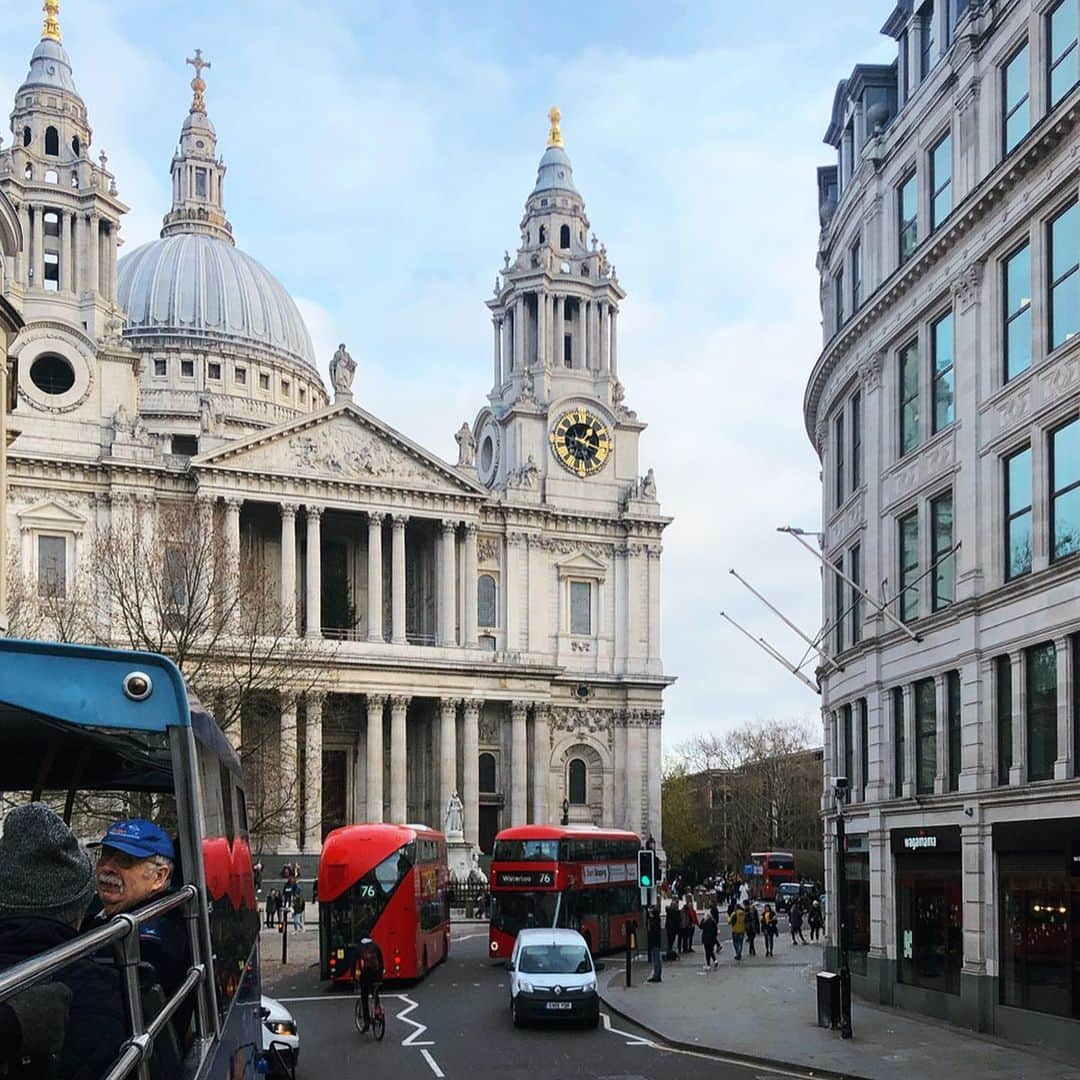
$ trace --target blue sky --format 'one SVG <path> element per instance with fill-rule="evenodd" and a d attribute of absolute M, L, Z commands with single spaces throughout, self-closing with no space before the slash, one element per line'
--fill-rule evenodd
<path fill-rule="evenodd" d="M 620 317 L 620 367 L 629 403 L 650 426 L 642 437 L 641 466 L 654 466 L 663 509 L 677 518 L 664 541 L 664 659 L 679 681 L 666 695 L 665 745 L 757 718 L 818 715 L 818 699 L 718 618 L 723 608 L 789 652 L 802 655 L 797 641 L 726 574 L 732 565 L 808 629 L 820 623 L 820 576 L 813 558 L 774 530 L 785 522 L 815 528 L 820 516 L 817 460 L 803 430 L 801 403 L 806 377 L 820 349 L 815 168 L 830 161 L 822 141 L 836 84 L 858 62 L 889 62 L 893 44 L 878 33 L 892 6 L 885 0 L 795 2 L 470 4 L 129 0 L 62 0 L 61 29 L 94 130 L 94 152 L 105 148 L 129 212 L 122 228 L 126 251 L 155 236 L 169 201 L 169 163 L 190 98 L 188 57 L 198 45 L 209 60 L 207 103 L 227 165 L 226 205 L 239 245 L 278 276 L 301 305 L 324 369 L 342 339 L 360 364 L 355 388 L 361 404 L 447 459 L 455 460 L 452 433 L 484 404 L 490 381 L 491 328 L 484 302 L 516 230 L 547 135 L 546 109 L 560 105 L 566 144 L 591 221 L 629 294 Z M 10 103 L 38 38 L 42 15 L 34 0 L 9 0 L 0 41 L 0 102 Z"/>

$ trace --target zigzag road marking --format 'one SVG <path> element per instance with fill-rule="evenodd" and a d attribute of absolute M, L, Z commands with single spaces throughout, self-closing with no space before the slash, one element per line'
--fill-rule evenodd
<path fill-rule="evenodd" d="M 418 1008 L 420 1004 L 402 994 L 398 995 L 399 999 L 409 1004 L 407 1008 L 395 1015 L 397 1019 L 402 1020 L 417 1029 L 401 1041 L 401 1046 L 415 1046 L 419 1047 L 435 1045 L 433 1041 L 427 1040 L 422 1042 L 418 1041 L 418 1037 L 427 1031 L 427 1026 L 409 1018 L 408 1014 Z"/>

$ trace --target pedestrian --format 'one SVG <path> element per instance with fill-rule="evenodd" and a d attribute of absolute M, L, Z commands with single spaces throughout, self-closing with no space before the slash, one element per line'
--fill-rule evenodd
<path fill-rule="evenodd" d="M 802 902 L 797 900 L 793 903 L 789 913 L 789 919 L 792 941 L 793 945 L 801 943 L 808 944 L 802 930 L 804 918 L 803 907 Z M 796 934 L 800 940 L 796 940 Z"/>
<path fill-rule="evenodd" d="M 746 913 L 744 908 L 736 906 L 727 918 L 732 934 L 732 942 L 736 961 L 741 963 L 743 942 L 746 930 Z"/>
<path fill-rule="evenodd" d="M 304 913 L 306 904 L 302 888 L 299 886 L 293 898 L 293 929 L 298 932 L 303 932 L 305 928 L 304 923 Z"/>
<path fill-rule="evenodd" d="M 777 917 L 770 905 L 766 903 L 761 916 L 761 924 L 764 940 L 766 957 L 773 957 L 773 950 L 777 929 Z"/>
<path fill-rule="evenodd" d="M 659 907 L 649 909 L 647 925 L 647 943 L 653 974 L 647 981 L 658 983 L 662 981 L 662 945 L 661 924 Z"/>
<path fill-rule="evenodd" d="M 823 917 L 819 901 L 813 900 L 808 916 L 808 922 L 810 930 L 811 941 L 818 941 L 823 927 Z"/>
<path fill-rule="evenodd" d="M 263 866 L 260 859 L 253 865 L 253 875 L 256 892 L 261 892 L 261 883 L 263 868 Z"/>
<path fill-rule="evenodd" d="M 691 894 L 687 893 L 684 902 L 682 913 L 682 932 L 683 942 L 681 952 L 690 953 L 694 952 L 693 945 L 694 933 L 699 921 L 695 903 Z"/>
<path fill-rule="evenodd" d="M 275 925 L 277 912 L 278 898 L 279 894 L 277 888 L 270 890 L 265 902 L 265 928 L 271 928 Z"/>
<path fill-rule="evenodd" d="M 719 966 L 715 954 L 718 937 L 718 927 L 711 910 L 706 913 L 701 922 L 701 939 L 704 952 L 704 969 L 708 971 Z"/>
<path fill-rule="evenodd" d="M 748 900 L 744 906 L 746 913 L 746 939 L 748 947 L 749 955 L 756 955 L 755 948 L 755 938 L 760 932 L 760 919 L 756 907 Z"/>
<path fill-rule="evenodd" d="M 750 890 L 748 885 L 743 879 L 739 886 L 738 899 L 740 904 L 744 904 L 750 899 Z"/>
<path fill-rule="evenodd" d="M 665 958 L 669 960 L 678 958 L 675 950 L 676 940 L 680 937 L 681 927 L 681 916 L 677 899 L 673 896 L 668 904 L 665 915 L 665 929 L 667 940 L 667 953 Z"/>

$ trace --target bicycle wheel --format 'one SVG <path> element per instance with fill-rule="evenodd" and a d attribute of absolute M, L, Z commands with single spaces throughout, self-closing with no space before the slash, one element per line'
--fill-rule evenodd
<path fill-rule="evenodd" d="M 358 1032 L 363 1033 L 363 1018 L 362 999 L 358 997 L 355 1004 L 354 1015 L 354 1020 L 355 1026 Z"/>
<path fill-rule="evenodd" d="M 377 1041 L 381 1041 L 385 1034 L 386 1023 L 385 1022 L 385 1015 L 381 1005 L 376 1005 L 374 1009 L 372 1021 L 372 1029 L 374 1037 Z"/>

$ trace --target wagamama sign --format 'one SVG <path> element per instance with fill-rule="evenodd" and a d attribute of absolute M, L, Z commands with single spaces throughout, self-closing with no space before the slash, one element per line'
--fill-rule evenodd
<path fill-rule="evenodd" d="M 906 849 L 912 851 L 926 848 L 933 849 L 937 847 L 937 837 L 933 835 L 925 835 L 923 836 L 912 836 L 904 837 L 903 844 Z"/>

